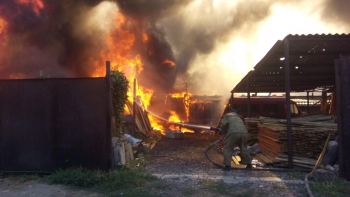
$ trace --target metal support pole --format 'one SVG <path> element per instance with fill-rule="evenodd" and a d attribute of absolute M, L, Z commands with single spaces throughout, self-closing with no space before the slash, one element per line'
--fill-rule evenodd
<path fill-rule="evenodd" d="M 339 155 L 339 176 L 346 179 L 348 181 L 350 181 L 350 121 L 349 123 L 350 115 L 350 108 L 347 106 L 350 106 L 350 55 L 341 55 L 340 61 L 336 60 L 336 76 L 337 100 L 338 110 L 337 117 L 338 135 L 338 139 L 339 147 L 338 145 Z"/>
<path fill-rule="evenodd" d="M 293 168 L 293 157 L 292 138 L 291 118 L 290 99 L 290 74 L 289 55 L 289 41 L 287 37 L 285 40 L 284 38 L 284 54 L 285 60 L 284 58 L 285 74 L 285 81 L 286 101 L 286 111 L 287 129 L 288 149 L 288 164 L 289 168 Z"/>
<path fill-rule="evenodd" d="M 247 96 L 248 104 L 247 108 L 248 112 L 248 118 L 251 118 L 251 109 L 250 94 L 250 89 L 249 85 L 250 87 L 249 80 L 247 80 Z"/>
<path fill-rule="evenodd" d="M 321 107 L 321 111 L 326 112 L 327 112 L 327 92 L 323 90 L 322 93 L 322 98 Z"/>
<path fill-rule="evenodd" d="M 310 114 L 310 109 L 309 96 L 309 91 L 307 91 L 307 114 Z"/>

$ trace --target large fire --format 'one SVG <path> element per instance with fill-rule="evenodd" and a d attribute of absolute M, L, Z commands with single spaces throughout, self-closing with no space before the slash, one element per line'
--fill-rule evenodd
<path fill-rule="evenodd" d="M 40 9 L 41 11 L 44 7 L 44 5 L 42 1 L 40 0 L 15 0 L 15 2 L 18 2 L 20 4 L 25 4 L 32 8 L 32 9 L 36 14 L 38 17 L 40 14 Z"/>
<path fill-rule="evenodd" d="M 0 3 L 0 12 L 5 11 L 7 5 L 17 12 L 13 15 L 10 10 L 4 14 L 0 14 L 0 63 L 9 62 L 15 57 L 15 59 L 21 59 L 14 55 L 13 56 L 3 53 L 7 48 L 12 49 L 8 53 L 17 54 L 27 58 L 32 62 L 26 60 L 15 62 L 24 65 L 18 65 L 16 69 L 10 69 L 8 78 L 32 78 L 34 72 L 39 73 L 44 66 L 35 68 L 29 68 L 30 74 L 25 72 L 25 68 L 30 64 L 42 61 L 42 57 L 52 55 L 52 59 L 46 58 L 50 61 L 54 62 L 56 67 L 65 71 L 60 74 L 52 77 L 62 76 L 69 77 L 73 76 L 84 77 L 102 77 L 106 75 L 104 61 L 111 61 L 111 70 L 117 70 L 123 72 L 130 83 L 128 94 L 130 102 L 134 102 L 135 97 L 138 104 L 147 109 L 151 106 L 151 98 L 156 90 L 142 85 L 138 83 L 138 79 L 143 70 L 145 64 L 152 64 L 155 60 L 164 69 L 176 69 L 176 65 L 172 57 L 168 56 L 167 53 L 162 53 L 163 48 L 149 47 L 155 39 L 142 26 L 141 22 L 122 14 L 118 9 L 114 9 L 116 13 L 114 22 L 108 29 L 104 28 L 97 30 L 91 30 L 91 24 L 97 24 L 85 19 L 80 19 L 78 11 L 85 14 L 85 11 L 90 12 L 86 16 L 91 16 L 92 11 L 80 5 L 85 4 L 93 7 L 102 4 L 97 1 L 92 1 L 88 3 L 83 1 L 69 1 L 57 2 L 41 0 L 14 0 L 7 3 Z M 163 131 L 167 129 L 180 130 L 183 132 L 194 132 L 181 127 L 181 123 L 188 122 L 190 99 L 191 94 L 187 90 L 187 82 L 186 84 L 186 92 L 182 92 L 170 94 L 170 98 L 180 98 L 185 109 L 185 117 L 174 110 L 166 112 L 168 117 L 164 117 L 167 121 L 162 120 L 154 116 L 149 115 L 151 126 L 156 129 Z M 87 50 L 80 47 L 75 48 L 82 38 L 94 39 L 87 41 L 89 45 L 83 45 L 92 48 Z M 76 13 L 61 11 L 69 7 L 72 11 L 75 5 L 79 8 Z M 54 15 L 60 11 L 67 15 L 59 19 L 60 15 Z M 109 4 L 99 10 L 103 10 L 112 6 L 112 2 L 108 2 Z M 71 21 L 69 17 L 74 14 L 78 15 L 73 18 L 76 19 Z M 143 59 L 146 56 L 151 57 L 153 61 Z M 67 71 L 73 72 L 73 74 L 63 75 Z M 89 51 L 82 55 L 79 50 Z M 79 64 L 80 68 L 71 67 L 75 64 Z M 101 24 L 101 28 L 105 21 L 97 20 Z M 18 44 L 18 46 L 10 47 L 12 43 Z M 52 43 L 47 44 L 45 39 L 52 41 Z M 44 62 L 39 63 L 46 66 L 48 62 Z M 55 74 L 56 70 L 52 67 L 51 71 Z M 133 95 L 134 89 L 136 86 L 136 95 Z M 7 70 L 0 67 L 0 71 Z M 29 28 L 26 34 L 25 28 Z M 136 46 L 139 50 L 133 50 Z M 76 59 L 76 55 L 81 56 Z M 148 76 L 152 75 L 148 72 Z M 80 23 L 81 20 L 85 22 Z M 42 34 L 35 34 L 38 32 Z M 161 116 L 165 114 L 158 114 Z M 17 21 L 20 25 L 16 24 Z"/>

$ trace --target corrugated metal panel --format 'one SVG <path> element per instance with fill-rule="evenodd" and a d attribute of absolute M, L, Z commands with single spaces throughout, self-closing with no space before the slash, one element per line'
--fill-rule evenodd
<path fill-rule="evenodd" d="M 290 90 L 296 92 L 301 92 L 322 87 L 333 89 L 335 83 L 334 72 L 334 60 L 339 58 L 341 54 L 350 54 L 350 34 L 319 35 L 289 35 L 284 39 L 289 39 L 290 60 Z M 249 79 L 249 87 L 251 92 L 285 92 L 285 80 L 284 61 L 280 59 L 284 57 L 284 46 L 283 41 L 277 41 L 275 44 L 259 63 L 254 67 L 254 71 L 249 72 L 234 88 L 231 92 L 247 92 L 247 83 Z"/>

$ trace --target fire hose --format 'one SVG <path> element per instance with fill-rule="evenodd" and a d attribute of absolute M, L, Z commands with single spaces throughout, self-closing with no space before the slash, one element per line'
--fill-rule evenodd
<path fill-rule="evenodd" d="M 208 126 L 200 125 L 190 124 L 179 122 L 173 122 L 161 117 L 154 113 L 146 109 L 145 109 L 148 113 L 157 118 L 170 123 L 173 124 L 188 128 L 196 128 L 200 129 L 213 130 L 217 133 L 220 129 L 221 128 L 217 128 Z M 291 172 L 295 171 L 302 172 L 310 172 L 310 170 L 308 169 L 290 169 L 270 168 L 261 168 L 257 169 L 253 168 L 254 169 L 248 169 L 251 170 L 266 171 L 287 172 L 285 171 Z M 219 168 L 224 168 L 224 166 L 216 163 L 213 161 L 212 161 L 208 155 L 208 151 L 214 146 L 224 139 L 227 136 L 224 134 L 217 140 L 210 145 L 204 152 L 207 159 L 210 162 L 214 165 Z M 247 168 L 232 168 L 231 166 L 231 169 L 245 170 Z M 137 104 L 141 106 L 138 102 Z"/>
<path fill-rule="evenodd" d="M 214 130 L 216 132 L 215 133 L 220 131 L 220 128 L 211 127 L 207 126 L 199 125 L 188 124 L 176 122 L 172 122 L 164 118 L 160 117 L 153 113 L 149 111 L 148 112 L 154 116 L 167 122 L 185 127 L 199 128 L 202 129 Z M 208 151 L 214 146 L 224 139 L 226 136 L 226 134 L 223 134 L 220 138 L 207 147 L 205 151 L 204 152 L 205 155 L 207 160 L 217 167 L 222 169 L 225 167 L 212 161 L 208 155 Z M 264 169 L 249 169 L 249 170 L 268 171 L 283 171 L 281 172 L 290 171 L 297 171 L 310 172 L 310 170 L 304 170 L 298 169 L 300 170 L 286 169 L 266 168 L 262 168 Z M 304 182 L 305 180 L 305 186 L 310 197 L 314 197 L 310 189 L 308 182 L 308 178 L 309 172 L 305 177 Z M 237 169 L 244 170 L 244 168 L 232 168 L 231 166 L 231 169 Z"/>
<path fill-rule="evenodd" d="M 148 110 L 146 110 L 148 113 L 157 118 L 170 123 L 184 127 L 194 128 L 201 129 L 213 130 L 216 132 L 220 130 L 219 128 L 211 127 L 210 126 L 198 125 L 184 123 L 178 122 L 173 122 L 161 117 L 154 113 Z M 207 159 L 210 162 L 214 165 L 220 168 L 221 168 L 225 167 L 212 161 L 208 155 L 208 151 L 214 146 L 224 139 L 226 135 L 224 134 L 217 140 L 208 147 L 204 152 Z"/>

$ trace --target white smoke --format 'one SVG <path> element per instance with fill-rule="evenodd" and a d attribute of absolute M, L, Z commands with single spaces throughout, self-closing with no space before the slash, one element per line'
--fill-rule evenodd
<path fill-rule="evenodd" d="M 156 26 L 163 29 L 165 33 L 165 37 L 170 44 L 174 53 L 179 67 L 187 67 L 177 77 L 177 84 L 186 80 L 189 84 L 189 91 L 194 94 L 219 95 L 229 94 L 232 89 L 257 63 L 264 56 L 277 40 L 280 40 L 289 34 L 321 34 L 350 33 L 349 25 L 342 25 L 345 21 L 331 19 L 324 16 L 326 7 L 325 7 L 329 1 L 308 1 L 298 0 L 286 2 L 287 1 L 242 1 L 220 0 L 211 1 L 209 0 L 196 0 L 159 19 Z M 330 15 L 334 15 L 331 10 L 326 10 Z"/>

